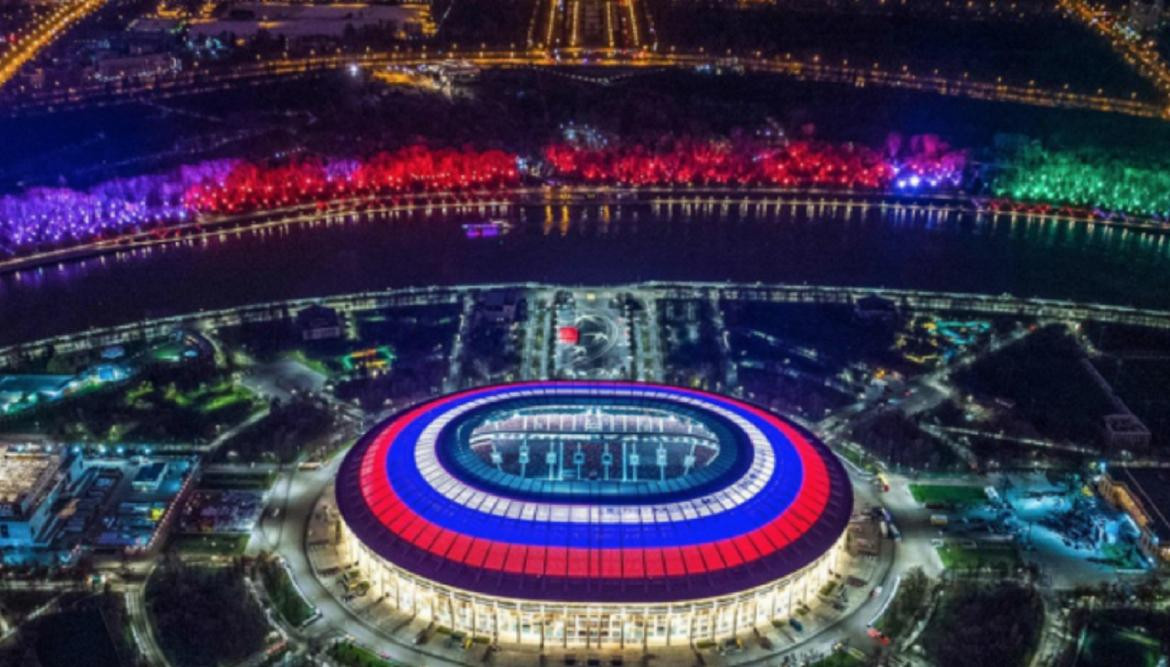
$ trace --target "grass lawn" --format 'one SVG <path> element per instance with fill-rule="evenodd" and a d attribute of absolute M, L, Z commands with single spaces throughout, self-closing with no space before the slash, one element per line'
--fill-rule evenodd
<path fill-rule="evenodd" d="M 1012 571 L 1019 566 L 1021 562 L 1018 550 L 1013 546 L 1007 545 L 966 547 L 958 544 L 949 543 L 936 548 L 945 569 L 972 570 L 982 567 L 1005 567 Z"/>
<path fill-rule="evenodd" d="M 876 472 L 877 468 L 872 459 L 865 455 L 857 452 L 851 448 L 842 446 L 833 451 L 860 468 L 868 472 Z"/>
<path fill-rule="evenodd" d="M 182 392 L 169 387 L 165 394 L 166 398 L 179 407 L 195 409 L 204 414 L 212 413 L 239 403 L 259 402 L 249 389 L 225 379 L 211 386 L 187 392 Z"/>
<path fill-rule="evenodd" d="M 365 648 L 352 643 L 337 643 L 330 649 L 329 654 L 337 663 L 346 667 L 406 667 L 399 663 L 388 660 Z"/>
<path fill-rule="evenodd" d="M 811 664 L 811 667 L 862 667 L 865 662 L 844 651 L 838 651 L 816 662 Z"/>
<path fill-rule="evenodd" d="M 986 496 L 982 487 L 958 485 L 928 484 L 910 484 L 909 488 L 912 495 L 917 502 L 924 504 L 943 503 L 957 505 L 977 504 L 986 501 Z"/>
<path fill-rule="evenodd" d="M 37 663 L 47 667 L 82 664 L 94 667 L 113 667 L 119 664 L 117 647 L 106 629 L 101 611 L 95 608 L 83 610 L 63 611 L 46 615 L 38 625 L 42 639 L 36 642 Z M 50 637 L 54 639 L 46 641 Z"/>
<path fill-rule="evenodd" d="M 215 473 L 205 474 L 200 481 L 199 488 L 207 490 L 255 490 L 262 491 L 270 488 L 276 477 L 276 472 L 270 472 L 254 473 L 250 472 L 237 474 L 231 473 Z"/>
<path fill-rule="evenodd" d="M 1125 544 L 1107 544 L 1102 547 L 1102 557 L 1112 566 L 1119 569 L 1143 569 L 1147 566 L 1146 562 L 1142 557 L 1136 546 L 1132 544 L 1127 543 Z"/>
<path fill-rule="evenodd" d="M 248 542 L 249 535 L 215 535 L 177 534 L 170 537 L 169 547 L 188 553 L 209 555 L 232 556 L 243 554 Z"/>
<path fill-rule="evenodd" d="M 126 405 L 132 405 L 142 398 L 149 395 L 153 390 L 152 385 L 148 382 L 140 382 L 138 385 L 128 390 L 125 395 L 124 398 Z"/>
<path fill-rule="evenodd" d="M 294 627 L 298 627 L 308 621 L 315 613 L 313 607 L 306 602 L 292 582 L 285 568 L 279 562 L 267 562 L 262 571 L 262 578 L 269 596 L 277 610 L 286 621 Z"/>
<path fill-rule="evenodd" d="M 24 590 L 8 590 L 0 592 L 0 607 L 9 623 L 18 623 L 38 608 L 60 595 L 58 591 Z"/>
<path fill-rule="evenodd" d="M 1120 627 L 1110 624 L 1102 624 L 1091 628 L 1088 632 L 1080 653 L 1077 658 L 1078 664 L 1088 667 L 1104 667 L 1108 665 L 1125 665 L 1129 667 L 1154 667 L 1158 664 L 1161 654 L 1159 642 L 1154 638 L 1138 631 Z"/>
<path fill-rule="evenodd" d="M 298 348 L 289 351 L 285 354 L 285 358 L 299 363 L 313 371 L 325 377 L 332 377 L 333 373 L 325 362 L 308 356 L 304 350 Z"/>
<path fill-rule="evenodd" d="M 241 386 L 236 386 L 225 392 L 209 396 L 199 408 L 200 412 L 207 413 L 214 412 L 238 403 L 251 403 L 255 402 L 255 396 L 248 390 Z"/>

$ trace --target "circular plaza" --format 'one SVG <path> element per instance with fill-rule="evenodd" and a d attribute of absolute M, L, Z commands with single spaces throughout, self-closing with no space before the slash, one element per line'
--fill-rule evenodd
<path fill-rule="evenodd" d="M 376 598 L 423 621 L 493 642 L 561 646 L 661 646 L 722 639 L 791 616 L 816 594 L 838 567 L 853 503 L 852 490 L 842 465 L 824 445 L 786 419 L 741 401 L 702 391 L 660 385 L 604 382 L 531 382 L 478 388 L 425 401 L 383 422 L 363 437 L 342 462 L 336 481 L 336 501 L 342 520 L 342 553 Z"/>

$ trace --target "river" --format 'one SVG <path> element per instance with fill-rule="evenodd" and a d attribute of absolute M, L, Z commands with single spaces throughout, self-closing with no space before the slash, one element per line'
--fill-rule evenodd
<path fill-rule="evenodd" d="M 724 280 L 849 285 L 1017 295 L 1170 309 L 1170 243 L 1165 235 L 1101 225 L 978 219 L 970 215 L 936 215 L 860 207 L 831 209 L 697 206 L 628 201 L 618 204 L 516 204 L 500 212 L 512 228 L 499 238 L 467 238 L 462 223 L 483 220 L 493 214 L 475 211 L 413 216 L 374 222 L 296 225 L 187 242 L 0 276 L 0 344 L 144 318 L 265 301 L 401 286 L 529 280 L 575 284 L 625 283 L 646 280 Z"/>

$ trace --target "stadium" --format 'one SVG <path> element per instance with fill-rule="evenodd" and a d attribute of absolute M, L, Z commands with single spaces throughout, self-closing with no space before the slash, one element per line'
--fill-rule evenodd
<path fill-rule="evenodd" d="M 576 646 L 655 646 L 723 639 L 794 615 L 836 571 L 853 502 L 850 484 L 842 465 L 823 444 L 782 418 L 741 401 L 701 391 L 660 385 L 601 382 L 533 382 L 483 387 L 429 400 L 386 420 L 360 440 L 340 464 L 335 497 L 342 519 L 342 551 L 370 585 L 371 596 L 439 627 L 503 643 Z"/>

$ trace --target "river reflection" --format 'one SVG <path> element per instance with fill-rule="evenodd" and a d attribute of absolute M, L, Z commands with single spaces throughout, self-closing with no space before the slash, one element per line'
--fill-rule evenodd
<path fill-rule="evenodd" d="M 342 218 L 209 235 L 0 277 L 0 344 L 141 318 L 265 301 L 412 285 L 528 281 L 580 284 L 665 280 L 723 280 L 858 285 L 1000 294 L 1170 308 L 1170 241 L 1161 233 L 1116 227 L 964 214 L 944 208 L 839 204 L 765 202 L 734 196 L 702 197 L 633 199 L 612 203 L 549 200 L 416 210 L 370 222 Z M 504 234 L 470 239 L 464 225 L 496 219 L 508 223 Z"/>

